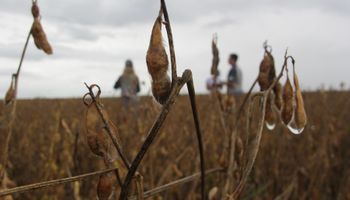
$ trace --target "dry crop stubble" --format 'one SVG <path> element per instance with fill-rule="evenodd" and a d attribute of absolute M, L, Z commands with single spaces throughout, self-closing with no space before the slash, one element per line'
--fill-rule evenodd
<path fill-rule="evenodd" d="M 307 174 L 299 177 L 298 186 L 292 194 L 291 199 L 297 199 L 305 194 L 311 200 L 313 194 L 308 192 L 307 188 L 312 187 L 312 192 L 319 193 L 319 198 L 331 199 L 335 197 L 333 192 L 337 193 L 336 196 L 342 196 L 346 199 L 348 180 L 346 173 L 348 165 L 346 159 L 350 152 L 347 147 L 349 140 L 347 122 L 350 118 L 349 113 L 342 110 L 350 107 L 348 100 L 349 92 L 309 92 L 303 93 L 305 106 L 309 117 L 308 124 L 304 133 L 295 138 L 282 124 L 277 124 L 274 132 L 264 131 L 258 156 L 251 175 L 241 198 L 254 198 L 250 195 L 257 195 L 256 198 L 265 199 L 272 199 L 282 193 L 292 181 L 294 170 L 303 167 Z M 46 142 L 51 140 L 50 133 L 40 134 L 47 128 L 47 124 L 55 123 L 54 111 L 57 100 L 38 100 L 18 101 L 18 118 L 21 122 L 14 130 L 14 145 L 18 143 L 19 147 L 10 151 L 10 160 L 15 162 L 15 166 L 9 169 L 9 176 L 19 185 L 36 182 L 44 179 L 43 173 L 37 172 L 37 167 L 46 161 L 44 157 L 36 157 L 36 166 L 27 164 L 32 163 L 35 153 L 45 151 Z M 159 179 L 163 171 L 161 166 L 166 166 L 171 163 L 177 163 L 178 168 L 187 176 L 195 168 L 188 161 L 196 158 L 196 151 L 194 147 L 186 151 L 182 157 L 182 161 L 177 162 L 176 158 L 191 144 L 190 137 L 194 127 L 190 122 L 190 118 L 184 120 L 180 112 L 172 112 L 163 129 L 168 137 L 158 142 L 154 149 L 156 149 L 154 159 L 146 158 L 140 167 L 139 171 L 146 175 L 144 181 L 146 191 L 151 184 L 148 176 L 151 163 L 154 163 L 155 169 L 153 173 L 156 183 Z M 210 98 L 205 95 L 198 96 L 199 103 L 200 117 L 203 121 L 209 114 L 216 123 L 209 122 L 203 124 L 205 139 L 209 141 L 206 147 L 208 169 L 217 166 L 217 158 L 220 154 L 220 148 L 223 141 L 221 137 L 222 133 L 215 110 L 208 106 Z M 62 104 L 61 111 L 64 118 L 73 132 L 81 126 L 79 122 L 84 109 L 79 99 L 59 100 Z M 81 139 L 78 154 L 79 167 L 77 173 L 82 173 L 96 170 L 104 166 L 97 164 L 98 157 L 92 155 L 88 147 Z M 81 181 L 81 199 L 88 199 L 94 196 L 94 189 L 98 182 L 98 176 Z M 111 118 L 116 120 L 116 124 L 120 124 L 120 116 L 129 114 L 124 112 L 114 113 L 122 105 L 119 99 L 102 99 L 107 109 L 111 114 Z M 129 145 L 125 150 L 130 153 L 134 148 L 140 144 L 140 139 L 128 133 L 128 126 L 120 126 L 120 131 L 124 141 L 128 140 Z M 180 198 L 184 199 L 184 190 L 189 184 L 178 185 L 170 190 L 160 193 L 161 198 L 172 199 L 175 190 Z M 315 167 L 328 165 L 320 171 L 327 175 L 322 178 L 322 183 L 313 186 L 309 185 L 309 178 L 316 175 Z M 16 195 L 16 199 L 40 199 L 48 191 L 44 189 L 37 192 L 24 193 Z M 208 190 L 216 186 L 222 181 L 217 174 L 208 175 L 207 186 Z M 174 109 L 179 110 L 190 109 L 185 96 L 181 96 Z M 183 126 L 186 130 L 184 138 L 179 138 L 177 129 L 174 123 L 183 122 Z M 178 178 L 171 172 L 165 179 L 162 184 L 156 184 L 155 187 L 162 185 Z M 141 97 L 140 105 L 148 105 L 151 97 Z M 325 148 L 325 155 L 330 159 L 314 155 Z M 144 120 L 144 126 L 148 127 L 152 126 L 153 120 Z M 19 155 L 26 151 L 26 157 L 20 159 Z M 43 108 L 47 110 L 47 115 L 40 112 Z M 164 155 L 160 149 L 165 149 L 169 152 Z M 23 132 L 27 132 L 27 139 L 23 138 Z M 60 154 L 57 148 L 54 154 Z M 176 153 L 170 153 L 176 148 Z M 58 165 L 63 168 L 63 162 Z M 26 171 L 22 166 L 27 166 Z M 272 183 L 264 187 L 268 182 Z"/>

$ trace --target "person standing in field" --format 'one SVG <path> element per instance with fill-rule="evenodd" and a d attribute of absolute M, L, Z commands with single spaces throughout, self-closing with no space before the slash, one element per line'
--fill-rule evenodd
<path fill-rule="evenodd" d="M 238 55 L 236 54 L 230 54 L 228 61 L 229 65 L 230 63 L 231 68 L 228 75 L 227 84 L 227 94 L 230 95 L 240 95 L 242 92 L 242 74 L 241 70 L 237 65 Z"/>
<path fill-rule="evenodd" d="M 208 78 L 206 82 L 206 86 L 207 90 L 211 92 L 211 93 L 217 90 L 221 91 L 219 90 L 222 88 L 223 84 L 223 83 L 220 79 L 219 77 L 220 73 L 217 69 L 216 74 L 212 74 L 211 77 Z"/>
<path fill-rule="evenodd" d="M 140 86 L 138 77 L 135 73 L 133 68 L 133 64 L 131 60 L 127 60 L 125 64 L 125 66 L 123 74 L 119 77 L 114 86 L 114 89 L 121 89 L 122 101 L 125 107 L 131 104 L 136 103 L 138 99 L 137 95 L 140 91 Z"/>

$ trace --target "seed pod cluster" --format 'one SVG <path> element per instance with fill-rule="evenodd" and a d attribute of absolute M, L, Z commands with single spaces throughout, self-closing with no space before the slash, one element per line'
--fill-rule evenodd
<path fill-rule="evenodd" d="M 274 59 L 271 53 L 266 48 L 265 51 L 264 57 L 260 64 L 259 74 L 258 78 L 258 82 L 260 87 L 261 92 L 266 90 L 270 87 L 274 80 L 276 76 L 274 63 Z"/>
<path fill-rule="evenodd" d="M 294 97 L 293 88 L 290 81 L 288 74 L 287 77 L 285 85 L 283 87 L 283 105 L 281 113 L 281 117 L 284 124 L 287 125 L 290 123 L 293 117 L 294 105 Z"/>
<path fill-rule="evenodd" d="M 37 48 L 43 50 L 46 54 L 51 55 L 53 52 L 52 48 L 48 41 L 47 37 L 44 31 L 40 21 L 40 12 L 36 2 L 33 2 L 32 10 L 32 14 L 34 18 L 34 21 L 32 26 L 31 33 L 34 39 L 34 42 Z"/>
<path fill-rule="evenodd" d="M 298 129 L 300 129 L 304 128 L 307 122 L 307 118 L 304 106 L 304 103 L 300 87 L 299 81 L 297 75 L 294 70 L 294 77 L 295 95 L 295 101 L 296 105 L 294 113 L 295 124 Z"/>
<path fill-rule="evenodd" d="M 165 103 L 169 96 L 171 91 L 171 82 L 169 77 L 167 73 L 169 63 L 167 54 L 164 47 L 163 42 L 161 28 L 162 24 L 162 20 L 161 16 L 158 16 L 154 24 L 152 32 L 149 46 L 146 57 L 147 67 L 152 79 L 152 92 L 154 97 L 158 103 L 163 104 Z"/>
<path fill-rule="evenodd" d="M 218 74 L 218 67 L 220 59 L 219 58 L 219 51 L 217 45 L 217 36 L 215 35 L 212 41 L 212 51 L 213 57 L 211 70 L 211 74 L 217 76 Z"/>
<path fill-rule="evenodd" d="M 106 173 L 108 174 L 102 174 L 99 179 L 99 181 L 97 187 L 97 195 L 99 200 L 107 200 L 111 197 L 113 189 L 114 182 L 114 178 L 112 174 L 110 173 Z"/>

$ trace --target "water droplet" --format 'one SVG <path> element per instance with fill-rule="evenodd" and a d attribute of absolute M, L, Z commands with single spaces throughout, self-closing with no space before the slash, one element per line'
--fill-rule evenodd
<path fill-rule="evenodd" d="M 287 126 L 290 131 L 294 134 L 301 134 L 303 131 L 305 127 L 305 126 L 301 128 L 297 128 L 295 124 L 294 120 L 287 125 Z"/>
<path fill-rule="evenodd" d="M 276 126 L 276 124 L 275 123 L 271 124 L 267 122 L 265 122 L 265 124 L 268 130 L 273 130 Z"/>
<path fill-rule="evenodd" d="M 303 132 L 304 128 L 304 127 L 299 129 L 297 128 L 292 127 L 292 126 L 289 125 L 287 126 L 290 131 L 294 134 L 301 134 Z"/>

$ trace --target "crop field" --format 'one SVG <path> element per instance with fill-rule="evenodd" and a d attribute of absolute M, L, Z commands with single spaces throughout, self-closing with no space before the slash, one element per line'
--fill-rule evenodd
<path fill-rule="evenodd" d="M 350 185 L 349 155 L 350 131 L 350 104 L 348 100 L 350 96 L 349 92 L 317 92 L 305 94 L 305 103 L 307 112 L 309 116 L 309 124 L 301 135 L 294 135 L 281 125 L 277 125 L 273 131 L 263 130 L 261 145 L 254 167 L 241 199 L 273 199 L 281 194 L 288 195 L 290 199 L 350 199 L 349 189 Z M 22 100 L 18 102 L 18 114 L 10 150 L 8 175 L 19 186 L 46 180 L 72 176 L 98 170 L 104 167 L 103 161 L 90 152 L 85 137 L 83 124 L 85 109 L 81 99 L 63 100 L 39 100 Z M 174 106 L 153 145 L 141 164 L 139 171 L 143 178 L 143 183 L 145 191 L 192 174 L 199 171 L 198 153 L 195 144 L 195 130 L 186 96 L 181 96 Z M 151 97 L 143 97 L 139 103 L 137 110 L 131 111 L 124 110 L 119 99 L 106 99 L 102 100 L 113 121 L 117 125 L 126 154 L 129 159 L 135 156 L 155 118 L 159 111 Z M 224 138 L 223 131 L 219 124 L 220 119 L 210 96 L 197 96 L 200 121 L 202 125 L 205 154 L 207 169 L 222 168 L 226 165 L 220 159 L 223 149 Z M 71 184 L 14 195 L 15 199 L 75 199 L 74 194 L 81 199 L 89 199 L 97 194 L 95 189 L 99 178 L 92 177 L 82 181 L 78 184 Z M 199 181 L 194 181 L 173 187 L 156 195 L 153 199 L 199 199 Z M 225 176 L 222 171 L 208 175 L 207 180 L 207 190 L 221 186 Z M 1 132 L 7 130 L 3 119 L 1 120 Z M 243 123 L 238 130 L 244 133 Z M 233 120 L 228 117 L 228 123 Z M 73 187 L 79 187 L 78 192 Z M 3 134 L 0 141 L 4 141 Z M 3 105 L 0 110 L 5 110 Z"/>

